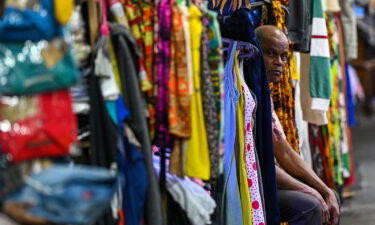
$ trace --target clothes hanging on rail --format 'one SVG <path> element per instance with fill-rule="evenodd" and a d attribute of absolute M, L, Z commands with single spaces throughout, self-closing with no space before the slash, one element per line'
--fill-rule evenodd
<path fill-rule="evenodd" d="M 266 214 L 267 218 L 266 220 L 268 224 L 279 224 L 279 213 L 277 201 L 276 184 L 274 161 L 274 157 L 271 128 L 271 111 L 270 92 L 264 64 L 262 56 L 258 55 L 251 60 L 245 61 L 244 66 L 244 73 L 246 81 L 250 89 L 255 93 L 257 103 L 256 120 L 256 125 L 255 129 L 256 137 L 255 141 L 260 163 L 264 191 Z M 254 22 L 258 19 L 253 19 L 254 15 L 244 8 L 235 12 L 221 22 L 221 26 L 222 36 L 230 39 L 248 42 L 259 48 L 259 46 L 256 40 L 254 31 L 255 27 Z"/>

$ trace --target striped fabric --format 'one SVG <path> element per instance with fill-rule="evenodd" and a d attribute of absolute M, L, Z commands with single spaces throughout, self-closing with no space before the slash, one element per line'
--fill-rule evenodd
<path fill-rule="evenodd" d="M 324 13 L 322 5 L 322 0 L 313 0 L 311 9 L 312 21 L 311 47 L 310 50 L 310 93 L 312 98 L 311 109 L 316 110 L 327 111 L 329 106 L 331 94 L 330 60 L 330 54 L 328 40 L 327 35 L 327 31 L 326 22 L 324 18 Z"/>

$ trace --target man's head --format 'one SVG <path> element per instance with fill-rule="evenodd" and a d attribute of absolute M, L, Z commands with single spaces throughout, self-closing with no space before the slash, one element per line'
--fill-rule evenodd
<path fill-rule="evenodd" d="M 288 55 L 289 45 L 288 40 L 285 34 L 279 29 L 276 26 L 267 25 L 258 27 L 255 31 L 257 38 L 260 43 L 261 48 L 263 52 L 263 56 L 265 63 L 269 82 L 278 82 L 286 64 L 288 59 Z"/>

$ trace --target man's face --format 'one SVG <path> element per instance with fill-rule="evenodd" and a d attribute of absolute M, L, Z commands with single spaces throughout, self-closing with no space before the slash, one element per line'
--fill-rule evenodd
<path fill-rule="evenodd" d="M 262 44 L 263 57 L 265 62 L 269 82 L 277 83 L 279 81 L 285 65 L 288 59 L 288 51 L 289 47 L 288 42 L 285 36 L 277 35 L 272 35 L 266 38 L 265 39 Z"/>

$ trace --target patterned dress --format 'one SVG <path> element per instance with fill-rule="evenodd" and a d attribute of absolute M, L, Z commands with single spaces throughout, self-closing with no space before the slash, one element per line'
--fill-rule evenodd
<path fill-rule="evenodd" d="M 248 183 L 252 205 L 253 225 L 264 225 L 265 221 L 262 203 L 259 186 L 258 178 L 257 165 L 255 153 L 255 145 L 253 133 L 253 114 L 256 107 L 256 103 L 245 81 L 243 73 L 243 60 L 240 63 L 240 72 L 241 76 L 242 90 L 244 94 L 245 102 L 245 112 L 244 110 L 245 118 L 245 154 L 246 168 Z"/>

